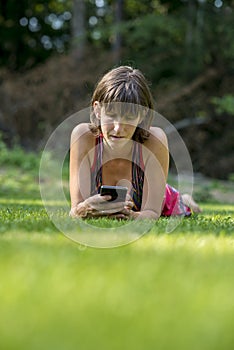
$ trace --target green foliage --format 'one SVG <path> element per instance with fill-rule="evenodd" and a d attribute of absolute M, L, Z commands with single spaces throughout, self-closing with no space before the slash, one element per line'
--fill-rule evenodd
<path fill-rule="evenodd" d="M 0 139 L 0 179 L 1 183 L 0 190 L 0 198 L 7 198 L 8 202 L 12 199 L 16 200 L 19 199 L 23 199 L 40 198 L 38 183 L 38 176 L 40 160 L 40 155 L 35 152 L 26 152 L 20 147 L 16 145 L 11 149 L 7 148 L 4 142 Z"/>
<path fill-rule="evenodd" d="M 214 1 L 179 1 L 149 0 L 142 2 L 131 0 L 122 2 L 121 21 L 116 24 L 116 7 L 117 1 L 105 1 L 97 5 L 95 1 L 84 1 L 85 10 L 84 17 L 84 28 L 88 46 L 101 50 L 105 49 L 110 50 L 117 33 L 121 34 L 121 62 L 132 61 L 140 67 L 146 67 L 146 71 L 155 81 L 163 77 L 192 78 L 201 72 L 208 66 L 214 66 L 223 67 L 227 70 L 233 69 L 234 48 L 233 43 L 233 1 L 227 1 L 219 6 Z M 21 1 L 12 0 L 0 3 L 0 31 L 2 44 L 0 64 L 15 69 L 29 68 L 45 60 L 54 52 L 65 52 L 71 46 L 72 6 L 74 1 L 68 0 L 61 1 L 57 0 L 43 1 L 34 0 L 29 2 L 25 0 Z"/>
<path fill-rule="evenodd" d="M 40 160 L 40 155 L 35 152 L 26 152 L 18 145 L 17 144 L 13 146 L 14 147 L 10 149 L 5 145 L 0 136 L 0 166 L 15 166 L 19 167 L 23 170 L 27 171 L 31 171 L 38 172 Z"/>
<path fill-rule="evenodd" d="M 234 56 L 233 38 L 233 12 L 228 4 L 217 9 L 213 3 L 190 1 L 167 10 L 165 5 L 164 12 L 158 13 L 152 10 L 150 13 L 143 13 L 136 19 L 130 20 L 128 30 L 123 34 L 126 41 L 126 56 L 134 57 L 138 66 L 144 66 L 149 75 L 155 80 L 162 78 L 175 77 L 178 79 L 182 78 L 186 80 L 193 78 L 207 67 L 212 66 L 221 69 L 224 65 L 226 70 L 231 70 Z"/>
<path fill-rule="evenodd" d="M 6 66 L 12 70 L 19 70 L 28 69 L 37 64 L 46 60 L 53 52 L 64 52 L 68 47 L 68 43 L 70 35 L 70 16 L 66 20 L 66 16 L 71 10 L 72 1 L 68 0 L 64 1 L 44 0 L 37 1 L 37 0 L 30 1 L 26 0 L 19 1 L 13 0 L 0 1 L 0 34 L 1 38 L 0 65 Z"/>
<path fill-rule="evenodd" d="M 221 114 L 226 113 L 234 116 L 234 96 L 229 94 L 221 97 L 213 97 L 210 101 L 214 104 L 215 108 L 217 114 Z"/>
<path fill-rule="evenodd" d="M 174 76 L 180 66 L 179 63 L 181 59 L 181 54 L 183 47 L 184 20 L 178 20 L 177 16 L 172 16 L 161 14 L 159 15 L 154 13 L 152 14 L 148 14 L 135 20 L 130 21 L 122 28 L 126 30 L 125 35 L 126 46 L 130 50 L 126 52 L 126 57 L 130 56 L 130 51 L 132 57 L 135 57 L 135 62 L 136 66 L 140 66 L 144 65 L 148 76 L 150 76 L 152 80 L 156 80 L 160 77 L 167 77 Z M 175 64 L 171 64 L 172 60 Z"/>

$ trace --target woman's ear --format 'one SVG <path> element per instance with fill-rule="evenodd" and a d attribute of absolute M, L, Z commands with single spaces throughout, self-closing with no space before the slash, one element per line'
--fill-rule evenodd
<path fill-rule="evenodd" d="M 97 101 L 96 100 L 93 104 L 93 108 L 96 118 L 99 119 L 101 118 L 101 106 L 99 102 Z"/>

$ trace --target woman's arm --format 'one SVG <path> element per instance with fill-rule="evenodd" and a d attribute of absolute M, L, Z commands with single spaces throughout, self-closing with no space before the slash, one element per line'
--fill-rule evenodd
<path fill-rule="evenodd" d="M 107 202 L 112 197 L 108 196 L 101 196 L 98 194 L 90 196 L 91 188 L 90 184 L 91 178 L 91 172 L 90 174 L 91 164 L 94 156 L 95 142 L 95 138 L 89 129 L 88 124 L 80 124 L 72 131 L 70 146 L 70 190 L 71 206 L 70 215 L 73 217 L 79 217 L 83 218 L 105 216 L 114 216 L 117 212 L 121 212 L 126 204 L 129 208 L 132 204 L 127 201 L 125 203 L 121 202 Z M 117 214 L 117 217 L 125 216 L 122 214 Z"/>
<path fill-rule="evenodd" d="M 149 138 L 145 143 L 143 149 L 143 153 L 145 161 L 145 174 L 143 190 L 142 205 L 141 211 L 136 218 L 152 218 L 157 219 L 160 217 L 164 198 L 165 190 L 166 183 L 168 174 L 169 156 L 167 138 L 163 130 L 159 128 L 151 128 L 151 134 Z"/>
<path fill-rule="evenodd" d="M 93 137 L 90 133 L 88 126 L 88 124 L 80 124 L 76 127 L 75 127 L 71 135 L 70 150 L 70 187 L 71 209 L 71 215 L 75 213 L 79 206 L 80 217 L 84 214 L 88 206 L 84 203 L 86 198 L 88 198 L 90 194 L 90 167 L 89 156 L 88 152 L 92 147 L 93 141 Z"/>
<path fill-rule="evenodd" d="M 125 219 L 152 219 L 156 220 L 160 217 L 165 193 L 166 180 L 168 175 L 169 157 L 167 138 L 163 130 L 158 128 L 151 128 L 151 133 L 150 137 L 143 145 L 143 155 L 145 166 L 144 177 L 144 181 L 142 201 L 141 211 L 137 212 L 133 211 L 130 207 L 123 210 L 122 213 L 125 214 Z"/>

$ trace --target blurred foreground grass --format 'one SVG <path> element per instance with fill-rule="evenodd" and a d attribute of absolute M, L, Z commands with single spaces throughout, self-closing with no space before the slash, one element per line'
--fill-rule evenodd
<path fill-rule="evenodd" d="M 0 343 L 2 349 L 90 349 L 228 349 L 233 348 L 234 304 L 233 292 L 234 284 L 234 236 L 214 235 L 209 232 L 188 234 L 178 231 L 172 234 L 159 234 L 149 233 L 134 243 L 120 248 L 103 250 L 84 247 L 74 243 L 56 232 L 45 233 L 33 231 L 29 232 L 21 230 L 2 234 L 0 238 L 0 315 Z"/>
<path fill-rule="evenodd" d="M 30 170 L 27 174 L 21 168 L 1 168 L 0 230 L 0 349 L 25 350 L 54 349 L 58 350 L 83 349 L 164 349 L 215 350 L 232 349 L 234 341 L 234 300 L 233 296 L 234 284 L 234 237 L 233 233 L 234 213 L 234 205 L 222 203 L 202 203 L 203 214 L 185 220 L 170 234 L 165 233 L 167 219 L 163 218 L 153 226 L 152 230 L 134 243 L 116 249 L 93 249 L 75 243 L 63 236 L 50 221 L 40 199 L 36 173 Z"/>

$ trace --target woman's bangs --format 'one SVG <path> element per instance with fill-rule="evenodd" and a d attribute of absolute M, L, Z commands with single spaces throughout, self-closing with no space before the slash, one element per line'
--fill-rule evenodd
<path fill-rule="evenodd" d="M 134 117 L 135 115 L 136 119 L 142 112 L 145 116 L 146 112 L 146 108 L 140 105 L 132 103 L 122 102 L 110 102 L 104 104 L 105 112 L 108 114 L 114 114 L 122 116 L 130 116 Z"/>

